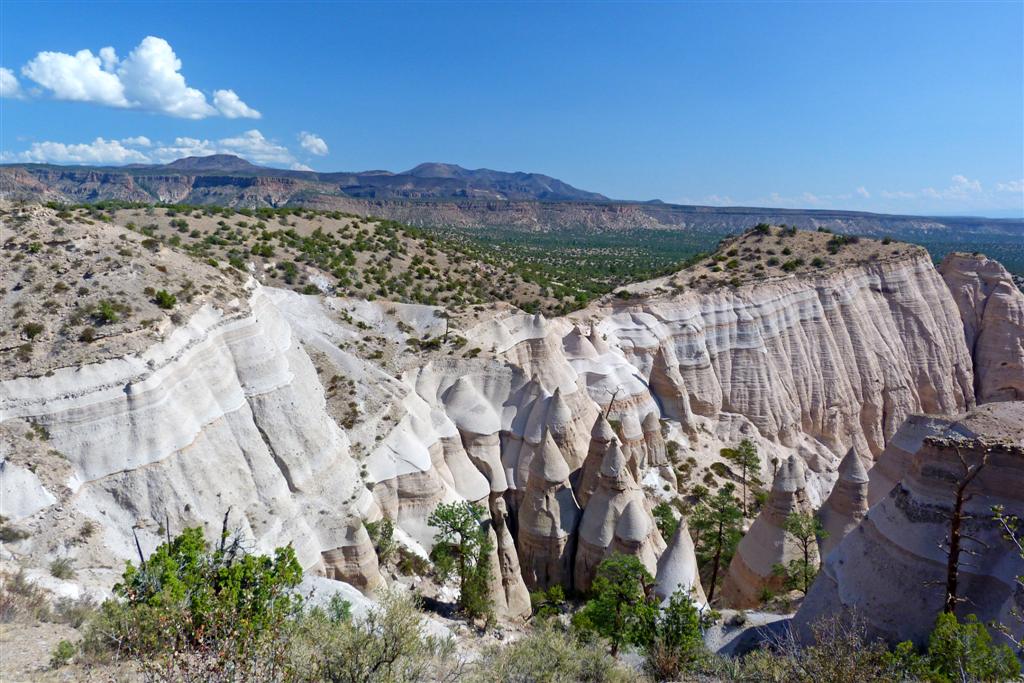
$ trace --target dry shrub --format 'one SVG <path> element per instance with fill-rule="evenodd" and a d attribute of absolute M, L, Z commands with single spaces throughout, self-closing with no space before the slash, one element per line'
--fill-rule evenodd
<path fill-rule="evenodd" d="M 769 683 L 885 683 L 905 679 L 897 670 L 897 665 L 884 642 L 867 640 L 865 624 L 860 618 L 834 615 L 823 618 L 811 626 L 813 644 L 800 645 L 790 630 L 778 637 L 764 649 L 748 654 L 743 660 L 736 680 Z"/>
<path fill-rule="evenodd" d="M 47 620 L 50 615 L 50 603 L 45 592 L 29 580 L 24 570 L 19 569 L 16 574 L 0 573 L 0 623 L 4 623 Z"/>
<path fill-rule="evenodd" d="M 624 669 L 607 653 L 605 643 L 598 641 L 584 643 L 557 626 L 545 624 L 536 628 L 529 634 L 507 645 L 488 647 L 467 678 L 472 683 L 523 683 L 542 680 L 547 683 L 574 683 L 578 681 L 593 683 L 624 683 L 642 680 L 636 671 Z"/>

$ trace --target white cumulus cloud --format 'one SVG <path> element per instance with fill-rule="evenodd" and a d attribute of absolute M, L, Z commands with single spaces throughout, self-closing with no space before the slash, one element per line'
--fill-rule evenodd
<path fill-rule="evenodd" d="M 201 91 L 188 85 L 181 71 L 182 63 L 166 40 L 148 35 L 126 58 L 120 60 L 112 47 L 101 48 L 96 55 L 86 48 L 72 55 L 59 52 L 40 52 L 22 68 L 22 74 L 50 92 L 56 99 L 87 102 L 113 107 L 145 110 L 183 118 L 200 119 L 220 114 L 228 118 L 259 118 L 260 114 L 241 100 L 233 90 L 215 90 L 212 105 Z"/>
<path fill-rule="evenodd" d="M 48 163 L 118 165 L 133 163 L 149 163 L 149 157 L 141 151 L 129 148 L 117 140 L 107 140 L 99 136 L 92 143 L 70 144 L 49 141 L 33 143 L 29 149 L 16 155 L 4 155 L 4 161 L 14 160 L 39 163 Z"/>
<path fill-rule="evenodd" d="M 322 156 L 327 155 L 329 150 L 327 143 L 319 136 L 310 132 L 302 131 L 298 137 L 302 148 L 315 155 Z"/>
<path fill-rule="evenodd" d="M 122 139 L 121 143 L 128 146 L 146 147 L 150 147 L 152 144 L 151 140 L 145 136 L 136 136 Z"/>
<path fill-rule="evenodd" d="M 72 144 L 50 141 L 33 143 L 28 149 L 20 152 L 5 152 L 0 155 L 0 160 L 11 162 L 97 164 L 111 165 L 135 163 L 159 164 L 190 156 L 207 156 L 215 154 L 230 154 L 240 156 L 255 164 L 307 170 L 288 148 L 265 137 L 259 130 L 253 129 L 235 136 L 216 139 L 204 139 L 181 136 L 168 143 L 153 141 L 145 136 L 137 136 L 116 140 L 97 138 L 92 143 Z"/>
<path fill-rule="evenodd" d="M 998 192 L 1024 193 L 1024 179 L 1012 180 L 1010 181 L 997 183 L 996 188 Z"/>
<path fill-rule="evenodd" d="M 124 86 L 127 98 L 140 108 L 184 118 L 198 119 L 213 115 L 217 112 L 207 101 L 203 93 L 196 89 L 187 86 L 184 76 L 180 72 L 182 64 L 167 41 L 153 36 L 148 36 L 122 61 L 117 63 L 117 74 Z"/>
<path fill-rule="evenodd" d="M 116 74 L 104 69 L 102 59 L 88 50 L 82 50 L 73 55 L 64 53 L 44 51 L 39 53 L 22 68 L 22 74 L 51 92 L 58 99 L 74 101 L 92 102 L 114 107 L 129 107 L 130 103 L 125 96 L 124 87 L 120 79 Z"/>
<path fill-rule="evenodd" d="M 233 90 L 228 89 L 226 90 L 215 90 L 213 97 L 214 105 L 222 115 L 228 118 L 248 118 L 257 119 L 261 118 L 261 113 L 245 104 Z"/>
<path fill-rule="evenodd" d="M 12 98 L 19 99 L 23 96 L 18 79 L 11 69 L 0 67 L 0 98 Z"/>

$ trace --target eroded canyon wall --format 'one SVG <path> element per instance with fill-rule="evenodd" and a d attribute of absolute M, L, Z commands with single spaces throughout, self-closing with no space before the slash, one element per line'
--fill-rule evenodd
<path fill-rule="evenodd" d="M 796 457 L 806 474 L 808 504 L 818 507 L 830 492 L 841 456 L 851 448 L 877 457 L 910 413 L 957 414 L 974 406 L 974 378 L 957 305 L 925 254 L 916 251 L 906 256 L 733 288 L 667 292 L 658 281 L 637 287 L 631 300 L 610 298 L 565 318 L 550 320 L 500 308 L 454 331 L 482 352 L 475 358 L 442 350 L 388 368 L 341 348 L 373 326 L 399 343 L 437 333 L 444 322 L 431 307 L 324 298 L 252 285 L 248 301 L 229 314 L 209 306 L 140 355 L 4 381 L 0 387 L 4 426 L 21 434 L 31 422 L 47 429 L 51 447 L 68 462 L 66 475 L 38 475 L 12 462 L 0 472 L 4 491 L 16 485 L 31 494 L 2 510 L 35 531 L 15 552 L 44 562 L 56 552 L 74 552 L 81 569 L 108 583 L 134 551 L 134 532 L 151 549 L 167 530 L 200 523 L 215 535 L 225 511 L 263 550 L 292 542 L 305 568 L 370 589 L 382 580 L 362 523 L 386 515 L 396 522 L 399 542 L 425 556 L 434 536 L 425 518 L 440 501 L 467 500 L 483 504 L 493 519 L 498 607 L 507 617 L 528 614 L 527 588 L 560 582 L 585 589 L 600 558 L 617 551 L 634 554 L 672 585 L 692 584 L 695 562 L 685 525 L 674 540 L 662 538 L 650 512 L 655 500 L 678 485 L 667 445 L 672 442 L 676 460 L 755 437 L 761 445 L 762 475 L 769 476 L 771 458 Z M 351 380 L 360 417 L 340 427 L 341 398 L 331 377 Z M 101 527 L 103 545 L 67 546 L 83 516 Z M 658 564 L 670 540 L 671 562 Z"/>

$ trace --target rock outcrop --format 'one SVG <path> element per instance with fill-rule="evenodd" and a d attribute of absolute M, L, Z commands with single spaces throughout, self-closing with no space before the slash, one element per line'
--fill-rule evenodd
<path fill-rule="evenodd" d="M 576 490 L 578 499 L 581 505 L 585 505 L 597 487 L 602 463 L 613 443 L 618 444 L 618 439 L 613 429 L 603 413 L 599 413 L 592 428 L 588 452 L 579 474 Z"/>
<path fill-rule="evenodd" d="M 835 454 L 843 454 L 852 446 L 865 455 L 877 456 L 907 416 L 912 413 L 955 414 L 973 406 L 973 363 L 964 343 L 960 314 L 944 282 L 923 250 L 802 278 L 782 278 L 747 287 L 667 294 L 656 291 L 669 283 L 659 279 L 631 289 L 633 300 L 607 302 L 599 328 L 656 391 L 663 387 L 670 392 L 661 402 L 677 411 L 687 402 L 694 415 L 715 417 L 724 412 L 743 414 L 764 437 L 794 448 L 804 435 L 815 438 Z M 685 403 L 679 392 L 685 387 Z"/>
<path fill-rule="evenodd" d="M 975 391 L 977 402 L 1024 400 L 1024 296 L 1014 283 L 1010 275 L 1001 264 L 982 255 L 951 253 L 943 261 L 938 268 L 958 305 L 963 324 L 965 340 L 974 362 Z"/>
<path fill-rule="evenodd" d="M 909 471 L 915 456 L 922 446 L 927 437 L 942 435 L 951 425 L 954 419 L 923 415 L 910 415 L 895 434 L 869 471 L 868 507 L 871 507 L 888 496 L 890 492 Z"/>
<path fill-rule="evenodd" d="M 553 585 L 572 586 L 575 533 L 580 519 L 580 510 L 569 482 L 570 468 L 550 433 L 546 432 L 540 452 L 533 456 L 526 492 L 519 511 L 518 544 L 523 577 L 529 590 L 544 590 Z"/>
<path fill-rule="evenodd" d="M 986 461 L 967 489 L 963 506 L 962 529 L 966 552 L 960 559 L 957 597 L 964 600 L 957 612 L 962 616 L 972 612 L 984 623 L 994 620 L 1010 627 L 1018 638 L 1022 635 L 1022 623 L 1011 614 L 1024 608 L 1024 600 L 1015 578 L 1024 574 L 1024 561 L 1003 537 L 1003 530 L 992 518 L 992 505 L 1003 505 L 1006 514 L 1024 517 L 1024 402 L 988 403 L 954 421 L 942 436 L 927 436 L 915 455 L 910 470 L 882 501 L 872 506 L 864 520 L 829 555 L 796 616 L 795 627 L 806 637 L 812 624 L 826 614 L 855 615 L 866 624 L 869 636 L 896 642 L 908 639 L 924 645 L 944 604 L 948 557 L 946 550 L 955 498 L 955 488 L 964 477 L 964 463 L 970 466 Z"/>
<path fill-rule="evenodd" d="M 615 552 L 620 552 L 638 557 L 653 575 L 657 572 L 657 558 L 665 546 L 649 513 L 644 506 L 644 495 L 630 472 L 629 465 L 617 441 L 613 441 L 601 464 L 597 487 L 587 503 L 580 523 L 574 572 L 575 586 L 578 591 L 588 591 L 597 568 L 601 561 Z"/>
<path fill-rule="evenodd" d="M 722 585 L 722 599 L 724 604 L 736 608 L 750 608 L 760 604 L 765 589 L 778 594 L 784 587 L 784 578 L 772 571 L 777 565 L 787 566 L 790 561 L 802 557 L 802 553 L 796 541 L 784 528 L 786 519 L 791 513 L 811 514 L 812 510 L 807 498 L 804 466 L 795 456 L 791 456 L 778 468 L 768 500 L 739 544 L 733 557 Z M 813 562 L 817 567 L 818 557 L 814 547 Z"/>
<path fill-rule="evenodd" d="M 510 521 L 504 497 L 493 495 L 490 502 L 491 516 L 495 533 L 496 551 L 499 573 L 495 575 L 500 577 L 504 610 L 504 614 L 509 617 L 528 618 L 532 612 L 529 592 L 525 584 L 519 558 L 510 530 Z"/>
<path fill-rule="evenodd" d="M 843 537 L 859 524 L 868 511 L 868 494 L 869 478 L 863 462 L 852 447 L 839 465 L 839 477 L 830 495 L 818 513 L 819 518 L 826 535 L 820 542 L 821 557 L 826 557 L 831 550 L 840 543 Z"/>
<path fill-rule="evenodd" d="M 134 556 L 133 526 L 147 551 L 163 539 L 157 530 L 200 524 L 216 535 L 225 509 L 262 552 L 292 542 L 305 569 L 372 589 L 381 577 L 361 523 L 385 516 L 394 521 L 397 541 L 420 557 L 429 554 L 435 532 L 425 520 L 441 502 L 470 501 L 490 509 L 495 600 L 499 613 L 520 617 L 529 611 L 527 588 L 561 584 L 587 590 L 598 563 L 614 551 L 636 555 L 664 587 L 694 585 L 688 533 L 676 534 L 669 553 L 650 512 L 654 494 L 670 496 L 675 474 L 667 459 L 666 435 L 689 455 L 715 451 L 748 435 L 784 463 L 768 505 L 741 546 L 727 579 L 738 602 L 757 602 L 775 563 L 787 560 L 791 551 L 780 529 L 786 513 L 823 500 L 833 484 L 838 456 L 853 447 L 864 459 L 885 453 L 907 414 L 958 414 L 973 405 L 973 370 L 956 304 L 925 255 L 910 248 L 893 256 L 730 288 L 677 287 L 665 279 L 637 285 L 633 297 L 609 297 L 565 318 L 548 319 L 503 307 L 467 315 L 453 332 L 473 344 L 376 356 L 356 351 L 373 326 L 402 350 L 421 340 L 439 338 L 446 326 L 436 307 L 303 295 L 250 282 L 236 294 L 222 271 L 203 271 L 222 299 L 194 303 L 156 329 L 126 330 L 123 353 L 58 364 L 58 351 L 46 354 L 49 372 L 6 377 L 0 385 L 0 437 L 18 441 L 0 469 L 0 512 L 35 532 L 15 550 L 41 566 L 84 516 L 103 528 L 103 543 L 73 550 L 80 575 L 110 585 L 119 561 Z M 35 427 L 49 435 L 47 467 L 37 467 L 37 450 L 20 448 Z M 170 266 L 206 268 L 175 251 Z"/>
<path fill-rule="evenodd" d="M 0 384 L 0 408 L 4 420 L 29 419 L 46 431 L 49 446 L 71 465 L 66 485 L 78 514 L 102 528 L 104 559 L 80 557 L 83 578 L 117 576 L 117 561 L 135 556 L 134 528 L 146 552 L 163 541 L 162 525 L 174 531 L 199 524 L 215 536 L 226 511 L 231 510 L 230 523 L 266 553 L 291 542 L 302 565 L 312 571 L 344 576 L 368 588 L 379 582 L 372 548 L 357 530 L 360 518 L 373 518 L 380 514 L 349 451 L 348 438 L 326 411 L 324 394 L 311 359 L 265 289 L 257 288 L 251 294 L 248 311 L 229 316 L 210 306 L 203 307 L 189 322 L 138 355 L 79 367 L 62 368 L 45 377 L 13 379 Z M 61 534 L 74 534 L 60 505 L 50 505 L 22 521 L 38 530 L 24 545 L 23 552 L 44 554 Z"/>
<path fill-rule="evenodd" d="M 701 584 L 694 545 L 685 520 L 681 520 L 666 549 L 658 561 L 654 591 L 656 596 L 664 602 L 679 590 L 690 595 L 699 608 L 707 604 L 707 600 Z"/>

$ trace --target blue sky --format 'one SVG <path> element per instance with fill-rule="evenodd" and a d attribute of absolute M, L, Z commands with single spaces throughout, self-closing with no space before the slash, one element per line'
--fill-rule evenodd
<path fill-rule="evenodd" d="M 438 3 L 25 3 L 3 0 L 0 14 L 0 148 L 4 159 L 111 164 L 167 160 L 186 153 L 234 152 L 268 165 L 326 170 L 406 169 L 424 161 L 447 161 L 473 168 L 538 171 L 613 197 L 694 203 L 854 209 L 904 213 L 1024 216 L 1024 3 Z"/>

